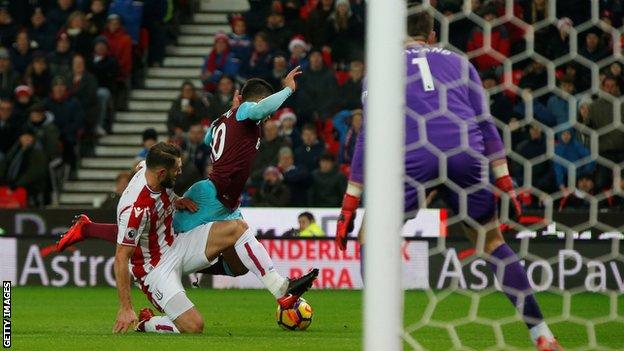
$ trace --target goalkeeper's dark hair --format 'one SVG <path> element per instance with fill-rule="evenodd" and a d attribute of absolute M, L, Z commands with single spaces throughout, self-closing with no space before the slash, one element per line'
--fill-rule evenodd
<path fill-rule="evenodd" d="M 422 38 L 426 40 L 428 38 L 434 27 L 434 21 L 433 17 L 429 12 L 425 11 L 420 11 L 409 15 L 407 19 L 407 35 L 413 38 L 418 37 Z"/>
<path fill-rule="evenodd" d="M 161 167 L 168 169 L 175 167 L 177 159 L 181 157 L 182 154 L 180 148 L 176 145 L 171 143 L 163 142 L 158 142 L 151 147 L 148 151 L 146 158 L 146 165 L 148 169 L 154 170 Z"/>
<path fill-rule="evenodd" d="M 243 101 L 247 101 L 260 100 L 273 94 L 273 87 L 266 81 L 262 79 L 258 78 L 251 78 L 244 84 L 241 90 L 241 93 Z"/>

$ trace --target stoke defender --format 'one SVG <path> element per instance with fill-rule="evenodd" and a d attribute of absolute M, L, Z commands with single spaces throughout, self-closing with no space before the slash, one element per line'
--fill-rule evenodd
<path fill-rule="evenodd" d="M 488 255 L 489 266 L 496 275 L 512 304 L 520 309 L 533 341 L 538 350 L 562 350 L 544 320 L 524 270 L 517 256 L 505 242 L 499 228 L 497 217 L 495 195 L 489 187 L 488 168 L 493 173 L 496 187 L 507 193 L 517 214 L 521 214 L 521 207 L 517 199 L 508 170 L 503 144 L 490 114 L 478 73 L 467 59 L 447 50 L 427 45 L 435 40 L 432 16 L 426 12 L 421 12 L 408 17 L 408 34 L 410 38 L 405 49 L 408 80 L 405 93 L 408 111 L 405 118 L 405 168 L 406 176 L 404 203 L 406 215 L 413 215 L 420 203 L 424 203 L 425 194 L 419 194 L 416 188 L 429 186 L 441 175 L 440 160 L 432 148 L 437 149 L 439 155 L 455 149 L 445 160 L 446 177 L 458 187 L 470 190 L 464 204 L 454 189 L 443 184 L 437 188 L 444 196 L 446 202 L 456 214 L 464 209 L 470 219 L 481 224 L 486 229 L 484 250 Z M 353 230 L 353 222 L 363 189 L 364 131 L 359 135 L 351 166 L 351 175 L 337 227 L 336 243 L 341 249 L 345 249 L 347 234 Z M 478 235 L 476 230 L 465 224 L 464 229 L 470 240 L 476 243 Z M 363 232 L 360 232 L 360 243 L 364 242 Z"/>

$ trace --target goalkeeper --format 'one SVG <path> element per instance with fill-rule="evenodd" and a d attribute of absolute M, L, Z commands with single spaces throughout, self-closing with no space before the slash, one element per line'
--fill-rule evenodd
<path fill-rule="evenodd" d="M 407 76 L 411 78 L 406 85 L 406 104 L 410 113 L 406 114 L 405 166 L 406 178 L 404 198 L 405 214 L 413 217 L 419 205 L 416 183 L 423 189 L 426 184 L 436 180 L 446 169 L 446 176 L 456 187 L 441 185 L 441 190 L 447 203 L 455 213 L 464 213 L 486 229 L 484 248 L 489 266 L 496 275 L 510 301 L 522 314 L 532 339 L 538 350 L 562 350 L 545 322 L 524 270 L 517 256 L 504 241 L 497 218 L 495 195 L 490 188 L 487 170 L 491 170 L 497 188 L 508 194 L 516 214 L 520 216 L 521 208 L 515 193 L 505 157 L 503 144 L 489 113 L 480 79 L 475 69 L 467 59 L 444 49 L 426 45 L 436 39 L 433 30 L 433 18 L 426 12 L 421 12 L 408 17 L 408 33 L 410 37 L 405 48 Z M 351 167 L 351 174 L 337 227 L 336 243 L 344 251 L 348 233 L 353 230 L 353 222 L 363 189 L 364 130 L 358 137 Z M 464 224 L 465 232 L 473 243 L 477 243 L 478 231 Z M 462 202 L 456 191 L 458 187 L 466 190 L 467 196 Z M 364 248 L 363 232 L 359 232 L 363 258 Z M 447 158 L 439 159 L 437 155 L 447 153 Z M 444 168 L 439 168 L 442 161 Z"/>

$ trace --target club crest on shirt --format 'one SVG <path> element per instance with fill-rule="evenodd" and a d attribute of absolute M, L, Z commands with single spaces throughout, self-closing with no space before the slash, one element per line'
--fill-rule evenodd
<path fill-rule="evenodd" d="M 124 238 L 126 240 L 132 242 L 134 242 L 134 240 L 137 234 L 137 229 L 135 228 L 128 228 L 126 231 Z"/>
<path fill-rule="evenodd" d="M 154 294 L 157 300 L 161 300 L 163 297 L 163 293 L 159 290 L 157 289 Z"/>

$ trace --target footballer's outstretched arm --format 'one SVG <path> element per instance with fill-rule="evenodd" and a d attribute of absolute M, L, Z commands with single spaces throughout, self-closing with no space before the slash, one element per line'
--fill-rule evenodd
<path fill-rule="evenodd" d="M 489 110 L 480 78 L 476 70 L 472 64 L 468 63 L 471 83 L 469 94 L 470 102 L 479 121 L 478 125 L 483 137 L 485 150 L 484 154 L 490 161 L 490 165 L 495 181 L 495 186 L 507 193 L 514 207 L 516 216 L 520 216 L 522 212 L 521 206 L 514 189 L 513 185 L 513 181 L 510 176 L 507 160 L 505 154 L 505 148 Z"/>
<path fill-rule="evenodd" d="M 237 111 L 236 118 L 239 121 L 249 119 L 258 121 L 267 118 L 278 109 L 285 101 L 289 97 L 295 92 L 296 88 L 295 78 L 302 73 L 300 66 L 298 66 L 291 71 L 290 71 L 284 79 L 284 83 L 285 87 L 280 91 L 269 96 L 257 102 L 246 101 L 242 103 Z"/>
<path fill-rule="evenodd" d="M 128 331 L 128 329 L 134 326 L 138 319 L 136 314 L 133 309 L 130 290 L 131 288 L 131 282 L 129 268 L 129 261 L 135 249 L 135 246 L 122 245 L 118 244 L 116 250 L 114 265 L 118 295 L 120 306 L 115 324 L 113 330 L 114 333 L 124 333 Z"/>

